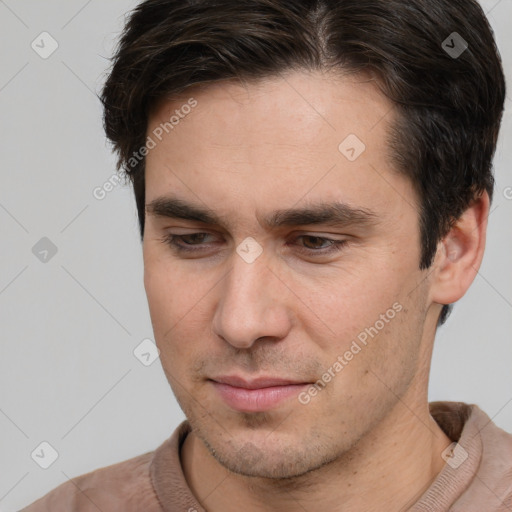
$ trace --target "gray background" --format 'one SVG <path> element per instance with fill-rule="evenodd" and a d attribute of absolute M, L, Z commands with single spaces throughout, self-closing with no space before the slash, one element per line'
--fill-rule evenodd
<path fill-rule="evenodd" d="M 101 90 L 115 39 L 123 26 L 124 16 L 138 2 L 124 0 L 106 1 L 94 0 L 0 1 L 1 66 L 0 70 L 1 148 L 0 226 L 2 237 L 0 276 L 0 318 L 2 329 L 0 372 L 0 512 L 9 512 L 21 508 L 71 477 L 153 450 L 170 435 L 183 416 L 173 397 L 158 360 L 146 367 L 132 353 L 144 339 L 153 337 L 143 285 L 142 257 L 134 202 L 128 186 L 117 186 L 99 201 L 92 192 L 110 179 L 116 164 L 103 135 L 100 104 L 93 92 Z M 447 325 L 438 334 L 434 353 L 429 400 L 458 400 L 478 404 L 499 426 L 512 433 L 512 275 L 510 268 L 512 249 L 512 195 L 511 106 L 510 91 L 495 163 L 497 183 L 490 221 L 487 251 L 482 268 L 468 294 L 460 301 Z M 482 4 L 494 28 L 510 87 L 512 70 L 512 0 L 484 0 Z M 50 443 L 60 455 L 45 471 L 30 456 L 43 440 Z M 60 47 L 44 60 L 30 46 L 44 30 L 50 33 Z M 57 254 L 48 253 L 44 263 L 31 250 L 45 236 L 57 247 Z M 48 39 L 44 40 L 45 52 L 51 47 Z"/>

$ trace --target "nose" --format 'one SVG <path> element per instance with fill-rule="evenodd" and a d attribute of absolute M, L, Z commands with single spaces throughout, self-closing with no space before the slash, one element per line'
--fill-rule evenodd
<path fill-rule="evenodd" d="M 287 287 L 267 265 L 263 256 L 251 263 L 244 261 L 236 252 L 233 256 L 232 269 L 223 281 L 219 289 L 220 297 L 214 316 L 212 328 L 214 332 L 232 346 L 241 349 L 248 349 L 260 338 L 271 339 L 277 341 L 286 337 L 291 327 L 290 312 L 286 305 L 286 297 L 290 296 L 290 291 Z"/>

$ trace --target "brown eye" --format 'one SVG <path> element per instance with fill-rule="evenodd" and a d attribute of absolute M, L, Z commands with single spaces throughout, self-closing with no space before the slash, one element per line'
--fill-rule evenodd
<path fill-rule="evenodd" d="M 328 247 L 334 243 L 334 241 L 325 238 L 314 236 L 307 235 L 302 237 L 305 243 L 306 248 L 311 249 L 321 249 L 324 247 L 318 247 L 319 245 L 321 246 L 325 243 L 328 242 Z"/>
<path fill-rule="evenodd" d="M 206 233 L 192 233 L 180 235 L 169 234 L 162 238 L 162 242 L 170 246 L 174 251 L 179 252 L 198 252 L 204 244 L 205 238 L 213 235 Z"/>
<path fill-rule="evenodd" d="M 336 240 L 318 236 L 312 235 L 302 235 L 296 238 L 298 239 L 302 239 L 304 243 L 300 245 L 301 249 L 310 254 L 316 255 L 314 254 L 325 255 L 334 252 L 339 251 L 348 243 L 347 240 Z"/>
<path fill-rule="evenodd" d="M 179 236 L 180 240 L 182 240 L 185 244 L 190 245 L 195 245 L 204 241 L 204 238 L 209 235 L 206 233 L 196 233 L 192 234 L 184 235 Z"/>

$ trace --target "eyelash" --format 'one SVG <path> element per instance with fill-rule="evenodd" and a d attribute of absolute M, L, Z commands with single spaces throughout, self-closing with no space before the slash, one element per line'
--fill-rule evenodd
<path fill-rule="evenodd" d="M 321 249 L 311 249 L 305 248 L 300 251 L 305 252 L 311 255 L 329 255 L 341 251 L 348 242 L 347 240 L 336 240 L 313 235 L 301 235 L 295 238 L 297 239 L 304 238 L 313 238 L 329 244 L 327 250 Z M 196 233 L 192 233 L 181 235 L 173 235 L 171 234 L 163 237 L 162 242 L 170 246 L 175 251 L 179 253 L 197 253 L 202 249 L 195 249 L 192 247 L 198 247 L 202 244 L 190 244 L 182 245 L 175 240 L 181 240 L 185 237 L 200 235 L 211 235 L 208 233 L 204 233 L 198 232 Z"/>

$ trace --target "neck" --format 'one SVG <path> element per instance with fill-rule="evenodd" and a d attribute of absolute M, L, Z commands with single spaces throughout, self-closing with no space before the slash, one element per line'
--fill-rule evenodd
<path fill-rule="evenodd" d="M 405 394 L 381 423 L 376 426 L 351 449 L 338 459 L 327 465 L 296 478 L 284 480 L 263 479 L 238 475 L 227 470 L 211 455 L 203 443 L 191 432 L 183 443 L 181 456 L 185 477 L 193 493 L 208 512 L 229 512 L 242 509 L 246 512 L 266 511 L 277 512 L 303 508 L 307 510 L 329 510 L 339 512 L 403 510 L 413 505 L 429 486 L 445 465 L 440 453 L 452 443 L 430 415 L 426 398 L 421 405 L 414 408 L 404 405 L 412 403 Z"/>

